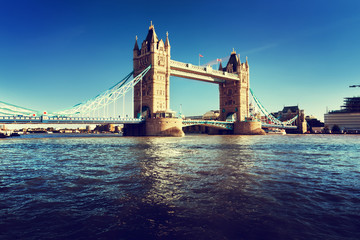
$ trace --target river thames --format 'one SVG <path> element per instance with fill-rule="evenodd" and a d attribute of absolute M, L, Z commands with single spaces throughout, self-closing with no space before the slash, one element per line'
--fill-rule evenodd
<path fill-rule="evenodd" d="M 190 135 L 181 138 L 121 137 L 59 137 L 55 137 L 45 138 L 41 135 L 34 137 L 0 140 L 0 239 L 221 239 L 360 239 L 360 135 L 226 136 Z"/>

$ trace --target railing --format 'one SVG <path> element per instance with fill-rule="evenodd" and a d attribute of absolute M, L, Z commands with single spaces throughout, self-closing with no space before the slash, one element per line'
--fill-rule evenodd
<path fill-rule="evenodd" d="M 205 125 L 217 127 L 227 129 L 232 130 L 234 125 L 233 122 L 221 121 L 202 120 L 183 120 L 183 124 L 184 126 L 201 125 Z"/>
<path fill-rule="evenodd" d="M 226 121 L 221 121 L 201 120 L 183 120 L 183 124 L 184 126 L 203 125 L 218 127 L 226 129 L 233 130 L 234 126 L 234 122 Z M 265 123 L 261 122 L 262 127 L 268 128 L 269 127 L 273 128 L 288 129 L 297 129 L 297 126 L 287 125 L 283 124 Z"/>
<path fill-rule="evenodd" d="M 50 117 L 46 120 L 49 121 L 105 121 L 124 122 L 140 122 L 144 121 L 144 119 L 134 118 L 115 118 L 109 117 L 105 118 L 97 117 Z"/>
<path fill-rule="evenodd" d="M 287 129 L 297 129 L 297 126 L 289 125 L 280 125 L 278 124 L 264 123 L 263 122 L 261 123 L 262 127 L 268 128 L 272 128 Z"/>
<path fill-rule="evenodd" d="M 189 64 L 173 60 L 170 60 L 170 65 L 172 66 L 183 67 L 185 67 L 183 68 L 188 67 Z"/>
<path fill-rule="evenodd" d="M 37 117 L 23 116 L 0 116 L 0 122 L 36 122 L 41 121 L 41 117 Z"/>
<path fill-rule="evenodd" d="M 73 117 L 51 116 L 31 117 L 27 116 L 0 116 L 0 122 L 5 123 L 120 123 L 118 124 L 125 123 L 140 123 L 144 121 L 145 121 L 145 119 L 133 118 L 115 118 L 109 117 L 105 118 L 97 117 Z"/>
<path fill-rule="evenodd" d="M 193 65 L 189 64 L 188 65 L 187 67 L 194 70 L 202 71 L 206 71 L 206 67 Z"/>

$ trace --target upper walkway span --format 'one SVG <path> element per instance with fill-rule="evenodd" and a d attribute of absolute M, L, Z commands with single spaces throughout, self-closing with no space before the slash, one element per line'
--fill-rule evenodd
<path fill-rule="evenodd" d="M 170 74 L 173 76 L 203 81 L 213 83 L 222 83 L 226 80 L 239 81 L 239 79 L 238 74 L 231 73 L 223 71 L 216 70 L 214 69 L 210 66 L 199 66 L 193 65 L 189 63 L 185 63 L 173 60 L 170 60 Z"/>

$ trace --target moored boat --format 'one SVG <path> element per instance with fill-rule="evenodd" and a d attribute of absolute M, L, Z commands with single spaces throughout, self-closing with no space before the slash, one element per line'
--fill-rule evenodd
<path fill-rule="evenodd" d="M 6 138 L 11 136 L 11 132 L 7 131 L 0 131 L 0 138 Z"/>
<path fill-rule="evenodd" d="M 285 135 L 286 133 L 285 129 L 268 129 L 264 131 L 267 133 L 265 134 L 270 135 Z"/>
<path fill-rule="evenodd" d="M 4 134 L 4 133 L 0 133 L 0 138 L 5 138 L 10 137 Z"/>
<path fill-rule="evenodd" d="M 21 135 L 17 132 L 13 132 L 9 135 L 12 137 L 17 137 Z"/>

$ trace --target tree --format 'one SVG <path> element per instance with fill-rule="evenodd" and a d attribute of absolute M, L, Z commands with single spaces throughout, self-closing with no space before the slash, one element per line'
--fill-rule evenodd
<path fill-rule="evenodd" d="M 334 125 L 331 130 L 332 133 L 341 133 L 341 130 L 339 126 L 338 125 Z"/>
<path fill-rule="evenodd" d="M 330 132 L 330 130 L 328 126 L 325 126 L 323 129 L 323 133 L 329 134 Z"/>

